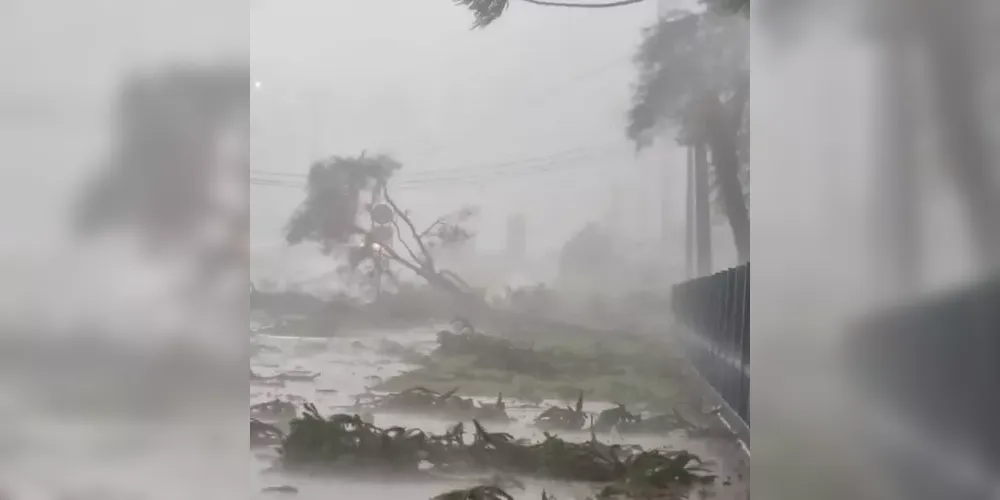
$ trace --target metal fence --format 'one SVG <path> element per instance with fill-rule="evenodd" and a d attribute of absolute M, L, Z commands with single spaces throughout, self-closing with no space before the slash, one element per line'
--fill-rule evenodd
<path fill-rule="evenodd" d="M 745 426 L 749 428 L 750 363 L 750 263 L 712 275 L 688 281 L 674 286 L 672 299 L 674 313 L 689 333 L 685 343 L 689 358 L 702 377 L 711 385 Z"/>

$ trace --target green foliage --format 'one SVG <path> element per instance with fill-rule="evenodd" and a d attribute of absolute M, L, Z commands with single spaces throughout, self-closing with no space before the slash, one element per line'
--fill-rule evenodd
<path fill-rule="evenodd" d="M 276 426 L 261 421 L 251 417 L 250 422 L 250 447 L 258 447 L 271 446 L 281 444 L 285 438 L 285 433 Z"/>
<path fill-rule="evenodd" d="M 627 464 L 622 464 L 626 470 L 624 479 L 604 488 L 598 495 L 597 499 L 623 498 L 682 498 L 681 492 L 689 487 L 711 483 L 716 478 L 709 474 L 700 458 L 686 451 L 667 453 L 646 451 L 630 457 Z"/>
<path fill-rule="evenodd" d="M 548 430 L 575 431 L 582 430 L 587 421 L 587 413 L 583 411 L 584 394 L 581 390 L 575 406 L 559 407 L 551 407 L 540 414 L 535 420 L 535 425 L 540 428 Z"/>
<path fill-rule="evenodd" d="M 419 431 L 398 428 L 380 429 L 366 422 L 358 415 L 334 415 L 328 418 L 322 417 L 313 405 L 307 404 L 303 416 L 290 422 L 290 432 L 281 447 L 281 464 L 290 468 L 307 465 L 318 465 L 338 468 L 344 470 L 363 468 L 384 468 L 404 472 L 417 473 L 422 451 L 428 444 L 427 436 Z"/>
<path fill-rule="evenodd" d="M 323 253 L 329 255 L 337 252 L 348 261 L 337 270 L 346 278 L 361 270 L 381 289 L 383 278 L 398 284 L 395 273 L 389 269 L 389 263 L 394 262 L 425 279 L 432 285 L 453 292 L 464 293 L 469 286 L 454 273 L 436 268 L 433 252 L 436 248 L 463 243 L 473 236 L 464 226 L 478 211 L 473 207 L 466 207 L 438 219 L 423 231 L 419 231 L 412 220 L 409 212 L 399 207 L 389 194 L 388 183 L 392 175 L 401 168 L 401 164 L 386 155 L 367 157 L 363 153 L 357 157 L 335 157 L 313 164 L 308 177 L 306 198 L 290 219 L 285 230 L 287 244 L 296 245 L 307 241 L 318 243 Z M 370 224 L 372 207 L 383 203 L 388 206 L 393 216 L 388 236 Z M 402 248 L 396 251 L 396 242 Z"/>
<path fill-rule="evenodd" d="M 644 450 L 635 446 L 605 445 L 595 438 L 585 443 L 568 442 L 548 433 L 544 441 L 537 443 L 515 439 L 507 433 L 490 433 L 474 419 L 474 437 L 471 443 L 466 443 L 463 424 L 458 424 L 442 435 L 429 434 L 417 429 L 394 428 L 382 429 L 363 421 L 360 416 L 340 414 L 324 418 L 313 405 L 306 405 L 305 414 L 291 423 L 291 430 L 281 447 L 280 465 L 286 468 L 308 468 L 315 471 L 340 472 L 370 472 L 419 475 L 423 461 L 440 471 L 496 471 L 535 477 L 606 484 L 613 491 L 625 491 L 635 495 L 666 491 L 678 493 L 693 485 L 713 483 L 715 476 L 705 469 L 697 456 L 685 451 Z M 449 492 L 444 498 L 508 498 L 498 486 L 490 485 L 463 491 L 493 496 L 461 496 L 461 492 Z"/>
<path fill-rule="evenodd" d="M 641 414 L 630 413 L 624 404 L 601 412 L 598 417 L 593 427 L 593 433 L 604 433 L 616 430 L 621 434 L 636 433 L 665 433 L 677 430 L 684 430 L 690 433 L 704 432 L 701 428 L 683 417 L 675 410 L 670 414 L 658 415 L 646 418 Z"/>
<path fill-rule="evenodd" d="M 679 129 L 678 141 L 683 144 L 706 142 L 711 146 L 713 159 L 709 172 L 714 208 L 729 218 L 737 238 L 737 248 L 749 249 L 749 224 L 746 220 L 749 192 L 749 115 L 746 111 L 749 101 L 749 68 L 747 56 L 748 34 L 746 20 L 739 17 L 720 15 L 711 10 L 700 13 L 681 13 L 664 19 L 645 30 L 635 60 L 639 74 L 625 133 L 640 150 L 650 145 L 664 127 L 673 126 Z M 723 186 L 735 187 L 723 192 Z"/>
<path fill-rule="evenodd" d="M 456 5 L 465 7 L 473 13 L 475 19 L 472 29 L 484 28 L 500 18 L 506 11 L 509 5 L 509 0 L 453 0 Z"/>
<path fill-rule="evenodd" d="M 681 13 L 667 18 L 643 30 L 643 39 L 634 58 L 638 71 L 638 79 L 629 113 L 626 134 L 641 149 L 650 145 L 656 132 L 666 123 L 682 126 L 682 140 L 698 133 L 699 118 L 694 111 L 696 103 L 707 93 L 721 96 L 734 94 L 741 79 L 748 78 L 747 43 L 748 37 L 745 22 L 737 18 L 719 16 L 711 13 Z"/>
<path fill-rule="evenodd" d="M 553 378 L 557 373 L 557 369 L 553 366 L 551 357 L 547 357 L 533 350 L 513 345 L 510 341 L 490 336 L 474 331 L 467 331 L 460 333 L 454 333 L 446 330 L 438 333 L 438 346 L 433 355 L 439 357 L 462 356 L 475 356 L 477 365 L 483 368 L 511 371 L 529 376 L 543 378 Z"/>
<path fill-rule="evenodd" d="M 311 167 L 308 178 L 306 199 L 290 219 L 286 228 L 286 240 L 291 246 L 307 241 L 318 242 L 325 253 L 330 254 L 337 248 L 350 242 L 351 237 L 368 234 L 361 228 L 360 213 L 366 201 L 389 180 L 393 173 L 401 168 L 401 164 L 385 155 L 367 157 L 363 154 L 357 157 L 335 157 L 317 162 Z"/>
<path fill-rule="evenodd" d="M 450 491 L 436 496 L 431 500 L 515 500 L 512 496 L 502 489 L 496 486 L 490 485 L 481 485 L 472 488 Z"/>
<path fill-rule="evenodd" d="M 385 354 L 403 358 L 422 367 L 389 379 L 378 386 L 380 391 L 399 391 L 418 386 L 446 392 L 459 384 L 466 395 L 488 396 L 502 392 L 518 399 L 539 404 L 546 398 L 576 400 L 582 390 L 593 400 L 659 404 L 678 396 L 679 384 L 683 377 L 669 350 L 661 344 L 627 338 L 617 338 L 611 343 L 591 337 L 559 339 L 539 331 L 531 340 L 513 341 L 507 338 L 482 334 L 471 328 L 439 337 L 438 348 L 429 356 L 418 356 L 399 345 L 388 345 Z"/>
<path fill-rule="evenodd" d="M 460 397 L 455 394 L 459 389 L 455 388 L 443 393 L 439 393 L 422 387 L 413 387 L 400 392 L 379 397 L 365 405 L 357 404 L 355 409 L 379 412 L 412 412 L 438 416 L 453 420 L 467 420 L 474 419 L 482 421 L 505 422 L 511 420 L 506 413 L 506 406 L 503 399 L 503 394 L 499 393 L 494 404 L 477 404 L 474 400 Z"/>

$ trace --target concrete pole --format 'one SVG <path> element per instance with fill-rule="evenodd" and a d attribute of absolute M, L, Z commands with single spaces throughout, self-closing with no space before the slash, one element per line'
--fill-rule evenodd
<path fill-rule="evenodd" d="M 685 210 L 686 226 L 685 240 L 686 252 L 686 276 L 688 280 L 693 279 L 695 274 L 694 257 L 695 250 L 694 217 L 694 181 L 695 177 L 694 168 L 694 150 L 693 146 L 689 145 L 686 152 L 686 165 L 687 169 L 686 176 L 686 206 Z"/>
<path fill-rule="evenodd" d="M 694 146 L 694 183 L 695 229 L 697 253 L 697 277 L 707 276 L 713 272 L 709 196 L 710 198 L 708 174 L 709 166 L 707 144 L 699 137 Z"/>

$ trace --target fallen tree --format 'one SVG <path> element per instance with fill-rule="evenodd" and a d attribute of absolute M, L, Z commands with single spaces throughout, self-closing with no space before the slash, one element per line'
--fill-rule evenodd
<path fill-rule="evenodd" d="M 341 268 L 346 273 L 363 273 L 380 290 L 384 280 L 397 281 L 397 272 L 390 268 L 391 263 L 411 272 L 433 286 L 460 296 L 469 296 L 474 291 L 459 275 L 439 266 L 435 258 L 435 250 L 447 246 L 457 245 L 468 241 L 472 235 L 465 225 L 477 212 L 473 207 L 466 207 L 438 218 L 422 229 L 418 228 L 409 211 L 401 208 L 391 195 L 389 186 L 392 175 L 403 166 L 391 157 L 381 155 L 368 157 L 363 153 L 356 157 L 337 156 L 315 163 L 310 169 L 306 189 L 306 198 L 290 219 L 286 228 L 286 241 L 291 245 L 307 242 L 317 243 L 324 254 L 340 256 L 347 264 Z"/>

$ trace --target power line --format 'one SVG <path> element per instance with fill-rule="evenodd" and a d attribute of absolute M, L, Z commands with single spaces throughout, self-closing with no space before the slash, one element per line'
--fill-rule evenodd
<path fill-rule="evenodd" d="M 563 170 L 592 168 L 599 165 L 579 165 L 576 161 L 615 155 L 623 152 L 609 148 L 591 154 L 534 164 L 524 164 L 519 170 L 497 171 L 483 171 L 473 172 L 469 175 L 446 177 L 402 180 L 392 183 L 392 187 L 402 189 L 466 185 L 541 174 Z M 274 187 L 303 188 L 308 184 L 303 180 L 298 182 L 288 181 L 279 181 L 257 177 L 250 177 L 251 185 Z"/>
<path fill-rule="evenodd" d="M 549 106 L 553 102 L 550 98 L 570 95 L 581 87 L 578 83 L 603 75 L 606 70 L 622 63 L 631 62 L 633 54 L 629 53 L 606 59 L 568 77 L 559 79 L 543 87 L 540 91 L 534 92 L 512 108 L 520 108 L 527 106 Z M 450 144 L 454 141 L 450 141 L 445 143 L 434 145 L 416 153 L 418 157 L 432 155 L 450 149 Z M 498 113 L 509 112 L 512 106 L 496 107 L 490 113 Z M 478 123 L 486 123 L 484 120 Z"/>
<path fill-rule="evenodd" d="M 578 83 L 604 74 L 607 69 L 632 60 L 632 54 L 630 53 L 603 60 L 601 63 L 592 66 L 567 78 L 560 79 L 544 87 L 541 91 L 532 93 L 532 95 L 518 103 L 515 107 L 545 105 L 550 104 L 553 96 L 561 97 L 569 94 L 582 87 Z M 608 4 L 551 4 L 570 7 L 598 7 L 624 5 L 640 2 L 644 0 L 622 0 Z M 450 149 L 450 142 L 431 147 L 418 152 L 416 156 L 429 156 Z M 306 174 L 296 174 L 258 170 L 251 173 L 262 175 L 272 175 L 284 177 L 306 177 Z M 509 111 L 511 106 L 494 108 L 495 112 Z M 463 170 L 464 168 L 438 170 L 434 173 Z M 405 172 L 399 177 L 406 177 L 413 174 Z M 548 2 L 531 2 L 544 5 Z M 499 163 L 488 168 L 500 167 Z"/>
<path fill-rule="evenodd" d="M 496 163 L 491 163 L 470 167 L 459 167 L 443 169 L 412 171 L 403 171 L 395 178 L 400 179 L 438 176 L 442 174 L 458 174 L 473 173 L 494 170 L 498 170 L 541 161 L 548 161 L 566 155 L 587 151 L 586 147 L 577 147 L 540 156 Z M 307 173 L 297 173 L 281 172 L 252 169 L 251 174 L 288 178 L 304 179 L 309 177 Z"/>

